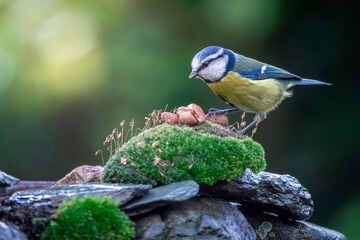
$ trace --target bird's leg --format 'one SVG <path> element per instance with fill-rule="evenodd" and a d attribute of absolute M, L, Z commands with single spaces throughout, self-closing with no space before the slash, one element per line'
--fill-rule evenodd
<path fill-rule="evenodd" d="M 258 122 L 261 122 L 259 120 L 255 120 L 252 122 L 243 129 L 240 131 L 239 130 L 240 135 L 242 135 L 253 126 L 256 124 L 258 125 Z"/>
<path fill-rule="evenodd" d="M 223 109 L 210 108 L 208 113 L 206 114 L 207 118 L 209 115 L 214 115 L 215 119 L 217 114 L 224 114 L 228 115 L 227 114 L 232 112 L 236 112 L 241 111 L 237 108 Z"/>

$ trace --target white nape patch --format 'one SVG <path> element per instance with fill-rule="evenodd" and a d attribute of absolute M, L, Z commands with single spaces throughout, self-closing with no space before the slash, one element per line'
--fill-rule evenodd
<path fill-rule="evenodd" d="M 261 74 L 264 74 L 267 67 L 267 65 L 263 65 L 261 68 Z"/>
<path fill-rule="evenodd" d="M 209 66 L 208 66 L 200 71 L 198 74 L 202 79 L 214 82 L 218 81 L 225 73 L 228 62 L 229 56 L 227 55 L 223 55 L 223 56 L 210 62 Z"/>
<path fill-rule="evenodd" d="M 197 70 L 203 63 L 211 59 L 217 58 L 219 56 L 224 52 L 224 49 L 222 48 L 220 48 L 216 53 L 212 54 L 201 60 L 202 59 L 200 59 L 198 54 L 196 55 L 195 56 L 192 61 L 191 65 L 193 70 Z"/>

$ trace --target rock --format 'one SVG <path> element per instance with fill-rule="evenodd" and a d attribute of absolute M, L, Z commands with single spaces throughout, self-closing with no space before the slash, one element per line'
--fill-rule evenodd
<path fill-rule="evenodd" d="M 16 178 L 9 175 L 2 171 L 0 171 L 0 194 L 3 193 L 4 193 L 11 187 L 19 183 L 19 179 Z"/>
<path fill-rule="evenodd" d="M 205 116 L 204 112 L 201 107 L 197 105 L 192 103 L 193 104 L 188 105 L 188 108 L 191 109 L 191 112 L 196 119 L 197 119 L 198 123 L 202 123 L 205 122 L 206 118 L 206 114 Z"/>
<path fill-rule="evenodd" d="M 166 123 L 173 125 L 177 123 L 179 120 L 179 116 L 176 114 L 169 112 L 162 112 L 161 115 L 161 120 Z"/>
<path fill-rule="evenodd" d="M 229 121 L 227 115 L 225 114 L 217 114 L 216 116 L 213 114 L 209 114 L 206 118 L 206 120 L 210 121 L 210 122 L 224 126 L 228 126 L 229 125 Z"/>
<path fill-rule="evenodd" d="M 12 209 L 10 206 L 8 206 L 1 204 L 2 200 L 1 202 L 0 200 L 0 216 L 2 216 L 9 213 Z"/>
<path fill-rule="evenodd" d="M 4 199 L 0 202 L 0 206 L 2 205 L 10 209 L 9 210 L 1 209 L 0 207 L 0 221 L 10 222 L 18 226 L 20 231 L 26 234 L 29 239 L 41 239 L 41 234 L 44 230 L 48 224 L 51 218 L 55 213 L 59 206 L 54 206 L 50 204 L 42 205 L 35 204 L 31 205 L 18 204 L 14 202 L 10 202 L 8 199 Z"/>
<path fill-rule="evenodd" d="M 0 240 L 26 240 L 28 239 L 26 235 L 22 232 L 18 230 L 16 226 L 10 223 L 1 222 L 0 220 Z"/>
<path fill-rule="evenodd" d="M 246 169 L 244 176 L 233 180 L 230 182 L 221 182 L 217 183 L 212 186 L 202 185 L 200 191 L 202 194 L 214 196 L 253 207 L 262 211 L 271 212 L 283 217 L 298 220 L 302 220 L 310 218 L 313 212 L 314 206 L 311 196 L 305 187 L 302 186 L 297 179 L 289 175 L 280 175 L 262 171 L 257 174 L 252 173 L 250 169 Z"/>
<path fill-rule="evenodd" d="M 110 195 L 114 199 L 120 201 L 120 206 L 126 203 L 135 197 L 145 194 L 151 187 L 151 185 L 122 184 L 94 183 L 87 183 L 85 184 L 64 185 L 56 187 L 19 191 L 15 193 L 10 197 L 10 201 L 20 204 L 32 204 L 43 205 L 50 204 L 54 206 L 61 204 L 63 200 L 69 200 L 75 196 L 81 197 L 86 195 L 91 196 L 97 196 L 101 197 Z"/>
<path fill-rule="evenodd" d="M 163 186 L 158 187 L 151 189 L 145 194 L 139 198 L 133 200 L 129 202 L 125 205 L 121 207 L 129 216 L 139 215 L 149 211 L 157 207 L 166 205 L 181 201 L 184 201 L 196 196 L 199 190 L 199 185 L 195 181 L 190 180 L 186 181 L 178 182 Z"/>
<path fill-rule="evenodd" d="M 268 214 L 260 214 L 257 212 L 252 211 L 248 208 L 244 207 L 240 207 L 241 212 L 245 215 L 251 226 L 255 229 L 258 240 L 269 240 L 273 239 L 280 240 L 296 239 L 307 240 L 346 240 L 346 237 L 342 234 L 333 230 L 328 229 L 305 221 L 290 221 L 286 219 L 282 219 L 272 215 Z"/>
<path fill-rule="evenodd" d="M 18 184 L 12 187 L 8 188 L 6 193 L 2 194 L 0 194 L 0 200 L 2 197 L 11 196 L 14 192 L 22 190 L 38 188 L 42 188 L 54 186 L 54 184 L 57 182 L 51 181 L 20 181 Z"/>
<path fill-rule="evenodd" d="M 256 239 L 256 234 L 243 215 L 236 207 L 221 199 L 205 198 L 197 197 L 186 201 L 163 207 L 154 213 L 148 214 L 141 219 L 136 221 L 136 239 L 146 240 L 151 239 L 165 240 L 192 239 L 217 240 L 215 239 L 249 240 Z"/>
<path fill-rule="evenodd" d="M 63 178 L 58 181 L 54 186 L 58 186 L 66 184 L 77 184 L 82 183 L 97 182 L 101 182 L 101 176 L 104 168 L 101 166 L 94 166 L 84 165 L 78 167 L 74 169 L 68 174 Z"/>
<path fill-rule="evenodd" d="M 161 218 L 160 214 L 153 214 L 136 221 L 136 224 L 135 229 L 137 230 L 136 233 L 135 239 L 140 239 L 155 240 L 160 239 L 165 229 L 165 225 Z"/>

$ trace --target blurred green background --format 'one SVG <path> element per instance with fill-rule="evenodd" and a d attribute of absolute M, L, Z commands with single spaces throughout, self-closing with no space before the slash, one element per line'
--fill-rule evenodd
<path fill-rule="evenodd" d="M 360 169 L 358 145 L 360 112 L 360 102 L 359 17 L 356 1 L 337 1 L 237 0 L 137 1 L 0 0 L 0 169 L 24 180 L 57 180 L 77 166 L 83 164 L 102 164 L 101 159 L 93 154 L 99 149 L 106 151 L 102 144 L 105 138 L 121 121 L 134 119 L 137 127 L 143 127 L 145 116 L 154 109 L 169 109 L 194 102 L 206 109 L 212 107 L 223 108 L 228 107 L 201 81 L 188 79 L 192 57 L 201 49 L 210 45 L 218 45 L 288 70 L 301 76 L 333 83 L 333 87 L 321 86 L 297 86 L 293 98 L 288 99 L 261 124 L 254 139 L 264 146 L 267 155 L 268 171 L 295 176 L 308 188 L 315 202 L 315 212 L 311 221 L 343 232 L 351 239 L 360 239 L 359 217 L 360 213 L 360 194 L 358 173 Z M 233 122 L 240 120 L 240 113 L 230 117 Z"/>

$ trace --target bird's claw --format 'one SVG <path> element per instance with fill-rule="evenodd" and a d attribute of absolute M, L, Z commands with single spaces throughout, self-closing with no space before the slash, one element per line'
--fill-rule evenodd
<path fill-rule="evenodd" d="M 225 110 L 223 110 L 215 108 L 210 108 L 207 114 L 206 113 L 206 117 L 210 117 L 208 116 L 213 115 L 216 119 L 216 115 L 220 114 L 224 114 L 225 113 L 226 115 L 227 111 Z"/>
<path fill-rule="evenodd" d="M 231 125 L 228 126 L 228 127 L 231 131 L 235 133 L 239 133 L 239 131 L 235 126 Z"/>

